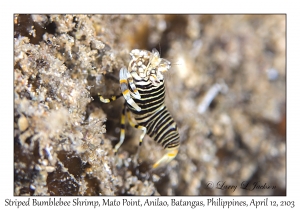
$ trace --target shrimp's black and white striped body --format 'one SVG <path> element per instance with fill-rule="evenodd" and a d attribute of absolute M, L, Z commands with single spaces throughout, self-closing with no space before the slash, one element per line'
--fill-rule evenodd
<path fill-rule="evenodd" d="M 165 105 L 165 90 L 163 74 L 161 73 L 168 71 L 171 66 L 169 61 L 160 57 L 157 50 L 153 49 L 152 53 L 148 51 L 135 49 L 130 52 L 131 60 L 129 64 L 128 71 L 124 66 L 120 71 L 120 83 L 122 94 L 126 100 L 121 119 L 121 128 L 120 141 L 115 147 L 115 153 L 117 151 L 123 142 L 125 137 L 125 118 L 126 112 L 129 120 L 130 125 L 143 131 L 142 135 L 140 137 L 140 147 L 144 137 L 147 134 L 157 142 L 162 145 L 166 152 L 167 153 L 152 166 L 155 168 L 170 161 L 175 158 L 178 152 L 179 144 L 179 135 L 176 123 L 171 116 Z M 111 99 L 105 99 L 100 95 L 100 101 L 107 103 L 118 98 L 113 96 Z"/>

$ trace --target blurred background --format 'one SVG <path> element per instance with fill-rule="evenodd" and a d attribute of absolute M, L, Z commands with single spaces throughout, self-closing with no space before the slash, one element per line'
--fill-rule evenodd
<path fill-rule="evenodd" d="M 14 20 L 14 195 L 286 195 L 286 15 L 66 15 L 16 15 Z M 171 61 L 172 67 L 165 75 L 166 91 L 166 104 L 178 126 L 181 139 L 181 145 L 178 155 L 171 163 L 156 170 L 151 170 L 151 165 L 165 153 L 149 136 L 144 139 L 139 158 L 139 167 L 133 167 L 132 160 L 137 150 L 140 131 L 127 126 L 125 142 L 115 157 L 112 149 L 119 139 L 121 110 L 124 102 L 123 98 L 108 104 L 101 103 L 97 96 L 98 92 L 107 97 L 120 94 L 118 78 L 120 67 L 127 66 L 130 59 L 129 52 L 134 48 L 150 50 L 156 48 L 164 59 Z"/>

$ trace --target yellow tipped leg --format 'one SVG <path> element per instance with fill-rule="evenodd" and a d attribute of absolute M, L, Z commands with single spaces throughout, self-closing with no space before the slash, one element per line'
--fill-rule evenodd
<path fill-rule="evenodd" d="M 160 166 L 161 165 L 168 163 L 175 158 L 178 152 L 178 148 L 176 147 L 177 148 L 167 149 L 165 150 L 169 151 L 160 159 L 154 164 L 153 163 L 153 167 L 154 169 Z"/>
<path fill-rule="evenodd" d="M 130 125 L 133 127 L 143 131 L 143 132 L 140 137 L 139 141 L 139 145 L 138 150 L 136 154 L 134 160 L 135 158 L 135 161 L 136 163 L 139 155 L 140 150 L 143 140 L 143 139 L 145 136 L 147 132 L 147 128 L 145 127 L 134 123 L 131 117 L 130 112 L 127 112 L 127 115 Z"/>
<path fill-rule="evenodd" d="M 120 147 L 123 143 L 125 138 L 125 117 L 126 107 L 126 103 L 124 103 L 124 104 L 121 117 L 121 124 L 120 139 L 118 143 L 115 147 L 114 150 L 115 156 L 117 152 Z"/>
<path fill-rule="evenodd" d="M 115 100 L 122 96 L 122 94 L 117 96 L 113 96 L 109 98 L 103 98 L 102 94 L 101 96 L 100 93 L 98 93 L 99 98 L 101 102 L 106 103 L 110 103 L 110 102 Z"/>

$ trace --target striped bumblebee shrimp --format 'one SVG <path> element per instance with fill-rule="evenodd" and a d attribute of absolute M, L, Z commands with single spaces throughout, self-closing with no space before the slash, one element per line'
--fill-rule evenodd
<path fill-rule="evenodd" d="M 165 89 L 163 72 L 167 72 L 171 68 L 171 63 L 167 60 L 163 58 L 160 58 L 159 52 L 155 49 L 151 51 L 135 49 L 130 52 L 131 59 L 129 63 L 128 68 L 122 67 L 119 74 L 120 87 L 123 94 L 106 99 L 104 98 L 98 93 L 100 100 L 105 103 L 113 101 L 122 96 L 124 96 L 125 100 L 121 117 L 121 126 L 120 139 L 119 143 L 115 146 L 114 151 L 116 153 L 124 141 L 125 137 L 125 120 L 127 115 L 127 117 L 131 126 L 143 131 L 140 137 L 139 142 L 138 154 L 145 135 L 147 134 L 158 143 L 161 144 L 166 152 L 165 155 L 153 164 L 153 169 L 169 162 L 176 157 L 180 144 L 178 131 L 176 122 L 173 119 L 165 104 Z"/>

